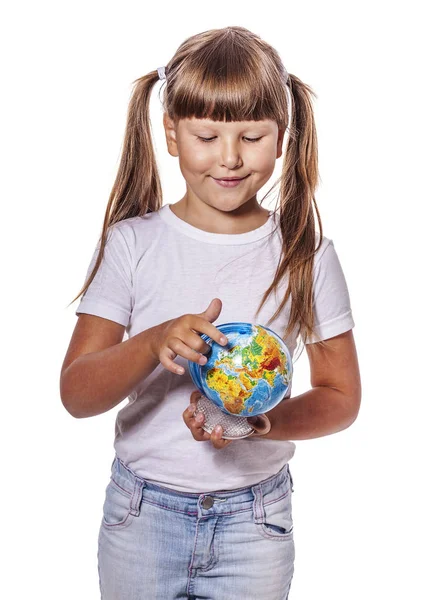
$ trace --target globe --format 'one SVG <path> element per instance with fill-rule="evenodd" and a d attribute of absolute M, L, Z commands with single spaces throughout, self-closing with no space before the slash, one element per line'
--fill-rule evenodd
<path fill-rule="evenodd" d="M 197 389 L 224 413 L 241 417 L 255 416 L 271 410 L 285 397 L 290 385 L 293 370 L 290 352 L 282 339 L 273 331 L 267 327 L 244 322 L 232 322 L 216 326 L 228 339 L 228 345 L 222 346 L 205 334 L 200 337 L 212 348 L 206 355 L 208 360 L 205 365 L 200 365 L 192 361 L 188 361 L 190 375 Z"/>

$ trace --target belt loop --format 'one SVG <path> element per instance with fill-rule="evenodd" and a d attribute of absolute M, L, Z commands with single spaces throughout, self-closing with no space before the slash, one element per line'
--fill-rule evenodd
<path fill-rule="evenodd" d="M 143 489 L 146 483 L 145 480 L 141 480 L 140 478 L 135 477 L 134 482 L 134 487 L 133 494 L 131 500 L 131 508 L 130 513 L 135 516 L 139 516 L 140 512 L 140 507 L 143 493 Z"/>
<path fill-rule="evenodd" d="M 263 523 L 265 516 L 263 504 L 263 495 L 261 483 L 251 487 L 254 497 L 253 507 L 254 519 L 254 523 Z"/>

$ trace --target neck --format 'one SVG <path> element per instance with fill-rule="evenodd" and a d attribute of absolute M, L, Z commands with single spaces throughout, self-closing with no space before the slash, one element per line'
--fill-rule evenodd
<path fill-rule="evenodd" d="M 231 211 L 224 211 L 203 202 L 197 199 L 194 200 L 185 195 L 182 199 L 170 206 L 173 213 L 187 223 L 197 228 L 211 233 L 230 234 L 237 234 L 249 232 L 262 226 L 267 222 L 269 215 L 269 210 L 262 208 L 255 197 L 236 209 Z"/>

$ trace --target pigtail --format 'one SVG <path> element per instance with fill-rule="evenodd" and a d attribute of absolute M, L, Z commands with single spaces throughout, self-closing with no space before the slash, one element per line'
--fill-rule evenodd
<path fill-rule="evenodd" d="M 101 235 L 99 239 L 99 252 L 91 274 L 78 294 L 70 304 L 79 298 L 88 288 L 94 278 L 103 258 L 109 227 L 118 222 L 134 216 L 142 216 L 147 213 L 157 211 L 162 205 L 163 200 L 160 180 L 153 143 L 149 113 L 149 106 L 152 89 L 159 79 L 157 70 L 134 81 L 134 86 L 128 109 L 126 127 L 118 171 L 109 198 L 104 218 Z"/>
<path fill-rule="evenodd" d="M 303 343 L 314 331 L 313 288 L 313 268 L 314 256 L 321 244 L 323 235 L 321 219 L 315 197 L 315 191 L 319 180 L 317 138 L 311 96 L 316 96 L 311 88 L 294 75 L 289 74 L 287 84 L 287 93 L 291 119 L 288 125 L 289 136 L 280 179 L 279 202 L 279 225 L 281 229 L 283 244 L 280 260 L 273 280 L 269 288 L 265 291 L 256 314 L 258 314 L 265 301 L 288 272 L 289 282 L 287 290 L 269 324 L 280 314 L 291 295 L 290 319 L 284 335 L 285 340 L 297 327 L 297 335 L 301 335 Z M 319 225 L 320 235 L 319 243 L 316 248 L 316 237 L 314 213 L 312 207 L 313 202 Z"/>

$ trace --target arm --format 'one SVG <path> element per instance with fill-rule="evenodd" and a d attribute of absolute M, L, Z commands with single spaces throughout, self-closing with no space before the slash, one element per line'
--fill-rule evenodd
<path fill-rule="evenodd" d="M 61 399 L 65 408 L 73 417 L 80 418 L 94 416 L 110 410 L 130 394 L 139 381 L 144 379 L 160 364 L 151 350 L 152 335 L 156 335 L 157 326 L 144 331 L 123 342 L 124 326 L 116 322 L 89 314 L 81 314 L 78 320 L 61 370 L 60 385 Z"/>
<path fill-rule="evenodd" d="M 272 425 L 270 432 L 262 437 L 278 440 L 300 440 L 320 437 L 338 432 L 348 427 L 354 422 L 358 415 L 361 399 L 361 385 L 358 361 L 352 330 L 324 341 L 329 345 L 325 350 L 318 343 L 306 344 L 310 365 L 312 389 L 298 396 L 289 398 L 267 413 Z"/>

